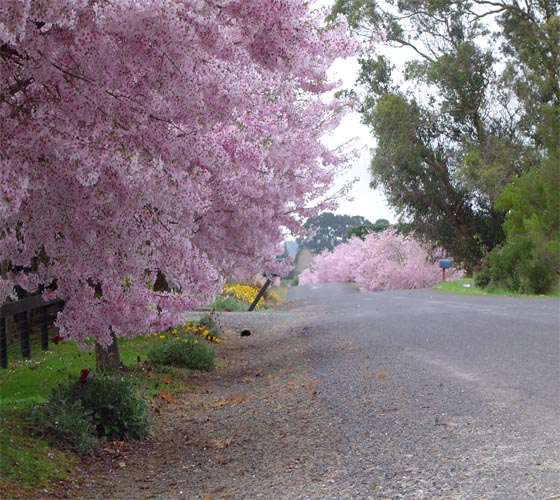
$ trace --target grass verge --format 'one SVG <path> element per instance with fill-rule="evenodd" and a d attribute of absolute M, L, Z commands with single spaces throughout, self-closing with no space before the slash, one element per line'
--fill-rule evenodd
<path fill-rule="evenodd" d="M 74 474 L 75 467 L 79 462 L 78 456 L 56 449 L 40 438 L 31 437 L 23 422 L 15 418 L 0 418 L 2 425 L 0 432 L 0 498 L 24 498 L 30 496 L 30 492 L 38 489 L 47 490 L 51 482 L 67 479 Z"/>
<path fill-rule="evenodd" d="M 560 297 L 560 287 L 550 294 L 544 295 L 526 295 L 515 293 L 505 289 L 485 289 L 477 287 L 474 283 L 474 279 L 470 278 L 465 278 L 463 279 L 446 282 L 441 282 L 433 287 L 435 290 L 462 295 L 493 295 L 500 296 L 523 297 Z"/>
<path fill-rule="evenodd" d="M 54 482 L 74 478 L 80 460 L 78 456 L 51 445 L 41 438 L 31 436 L 31 427 L 29 416 L 34 406 L 45 401 L 54 387 L 68 380 L 69 376 L 78 378 L 82 369 L 95 369 L 95 352 L 80 351 L 73 342 L 65 341 L 51 347 L 49 352 L 33 351 L 31 360 L 22 360 L 15 349 L 10 355 L 8 369 L 0 370 L 0 498 L 34 498 L 34 492 L 45 490 Z M 148 401 L 164 405 L 173 401 L 171 394 L 194 389 L 189 383 L 187 371 L 168 367 L 152 370 L 146 362 L 146 354 L 157 339 L 141 336 L 131 340 L 119 338 L 119 349 L 121 360 L 126 368 L 122 375 L 130 381 Z"/>

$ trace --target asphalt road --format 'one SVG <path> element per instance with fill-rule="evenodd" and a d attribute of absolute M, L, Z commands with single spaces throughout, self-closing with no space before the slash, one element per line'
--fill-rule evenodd
<path fill-rule="evenodd" d="M 291 312 L 305 318 L 304 336 L 307 343 L 312 374 L 319 382 L 319 396 L 332 430 L 332 443 L 347 469 L 332 480 L 336 498 L 409 499 L 498 499 L 503 500 L 560 499 L 560 301 L 555 299 L 457 296 L 429 290 L 361 293 L 352 285 L 335 284 L 316 287 L 303 286 L 289 289 L 288 306 Z"/>

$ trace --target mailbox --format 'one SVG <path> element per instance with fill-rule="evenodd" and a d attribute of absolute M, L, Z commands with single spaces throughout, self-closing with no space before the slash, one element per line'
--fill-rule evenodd
<path fill-rule="evenodd" d="M 439 259 L 439 266 L 442 270 L 442 280 L 445 281 L 445 271 L 450 268 L 452 263 L 450 259 Z"/>
<path fill-rule="evenodd" d="M 440 259 L 439 262 L 439 267 L 443 269 L 449 269 L 451 266 L 451 260 L 449 259 Z"/>

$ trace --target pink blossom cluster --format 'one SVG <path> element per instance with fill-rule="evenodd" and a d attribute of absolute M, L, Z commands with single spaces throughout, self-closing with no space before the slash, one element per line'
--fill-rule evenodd
<path fill-rule="evenodd" d="M 411 289 L 431 287 L 442 280 L 442 272 L 437 261 L 443 252 L 431 250 L 429 245 L 421 244 L 411 236 L 403 236 L 391 228 L 382 232 L 369 234 L 362 240 L 356 237 L 343 244 L 337 246 L 332 252 L 326 251 L 315 257 L 311 268 L 302 272 L 298 278 L 301 285 L 337 282 L 357 282 L 363 291 L 375 291 L 401 289 Z M 462 271 L 450 268 L 447 272 L 447 279 L 457 279 L 462 277 Z"/>
<path fill-rule="evenodd" d="M 0 236 L 1 260 L 9 260 L 14 267 L 35 264 L 33 273 L 12 272 L 0 278 L 0 301 L 11 295 L 16 283 L 31 291 L 39 284 L 56 283 L 56 291 L 44 293 L 66 298 L 66 306 L 58 319 L 61 335 L 83 341 L 88 336 L 105 345 L 111 342 L 111 334 L 130 337 L 174 324 L 189 307 L 211 301 L 225 279 L 271 268 L 285 227 L 296 233 L 301 220 L 331 206 L 323 200 L 335 173 L 347 159 L 321 142 L 320 137 L 337 126 L 345 103 L 323 97 L 337 85 L 327 80 L 326 71 L 336 58 L 350 55 L 356 48 L 342 21 L 326 26 L 323 13 L 304 0 L 47 0 L 0 0 Z M 152 289 L 159 270 L 176 289 L 176 293 L 157 292 Z"/>

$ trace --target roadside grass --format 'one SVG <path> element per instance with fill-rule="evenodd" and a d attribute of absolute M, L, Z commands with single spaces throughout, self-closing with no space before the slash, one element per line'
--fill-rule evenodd
<path fill-rule="evenodd" d="M 0 434 L 0 497 L 5 498 L 29 497 L 29 492 L 39 489 L 44 490 L 48 488 L 50 483 L 66 479 L 74 475 L 74 471 L 79 462 L 79 458 L 73 454 L 59 450 L 51 446 L 45 441 L 31 436 L 24 423 L 12 418 L 0 418 L 1 425 Z"/>
<path fill-rule="evenodd" d="M 64 340 L 57 345 L 51 344 L 50 351 L 42 352 L 37 348 L 32 349 L 32 359 L 22 361 L 17 349 L 10 350 L 8 368 L 0 370 L 0 498 L 31 498 L 34 491 L 45 489 L 54 482 L 75 477 L 76 473 L 75 466 L 79 464 L 79 459 L 76 455 L 62 450 L 31 434 L 30 414 L 34 406 L 46 401 L 53 388 L 73 377 L 78 378 L 82 369 L 95 370 L 95 354 L 92 345 L 92 351 L 80 351 L 74 342 Z M 140 336 L 134 339 L 119 339 L 119 353 L 125 369 L 121 375 L 129 379 L 146 400 L 166 404 L 172 401 L 171 394 L 197 389 L 188 380 L 188 370 L 165 367 L 154 369 L 146 363 L 146 354 L 150 346 L 159 340 L 149 336 Z"/>
<path fill-rule="evenodd" d="M 505 289 L 493 288 L 495 289 L 485 289 L 475 286 L 473 278 L 465 278 L 460 280 L 441 282 L 433 287 L 433 289 L 449 293 L 464 295 L 492 295 L 499 296 L 522 297 L 560 297 L 560 287 L 548 294 L 544 295 L 527 295 L 515 293 Z"/>
<path fill-rule="evenodd" d="M 95 353 L 93 348 L 89 351 L 80 351 L 75 343 L 70 341 L 63 341 L 56 345 L 51 344 L 50 350 L 45 352 L 38 351 L 32 352 L 32 357 L 25 360 L 21 359 L 16 352 L 10 352 L 8 368 L 0 371 L 0 416 L 12 413 L 19 414 L 34 404 L 45 401 L 52 389 L 72 376 L 78 377 L 82 369 L 95 370 Z M 119 349 L 121 360 L 125 366 L 137 365 L 138 357 L 144 358 L 151 341 L 148 337 L 138 337 L 132 340 L 124 339 L 119 339 Z"/>

